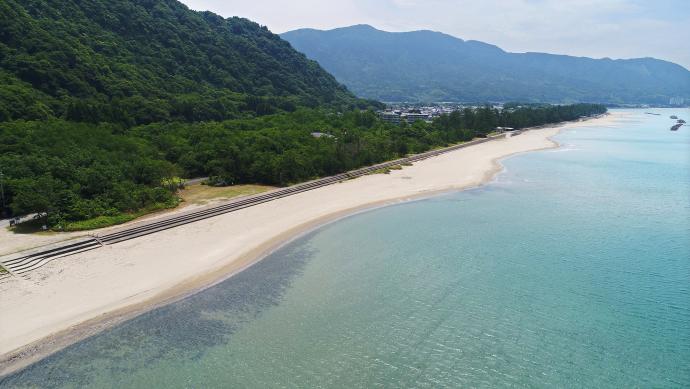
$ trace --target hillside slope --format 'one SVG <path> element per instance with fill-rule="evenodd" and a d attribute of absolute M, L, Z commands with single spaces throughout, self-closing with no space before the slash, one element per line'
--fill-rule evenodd
<path fill-rule="evenodd" d="M 281 35 L 295 47 L 319 63 L 359 96 L 387 101 L 497 101 L 570 102 L 635 103 L 668 104 L 671 97 L 690 97 L 690 72 L 679 65 L 651 58 L 623 60 L 596 59 L 537 53 L 510 53 L 492 45 L 476 41 L 465 41 L 442 33 L 427 31 L 397 33 L 383 32 L 365 24 L 326 31 L 308 29 L 296 30 Z"/>
<path fill-rule="evenodd" d="M 168 120 L 200 121 L 233 118 L 246 111 L 262 114 L 278 109 L 291 110 L 296 106 L 349 105 L 355 102 L 354 97 L 328 73 L 264 27 L 245 19 L 237 18 L 225 19 L 209 12 L 194 12 L 176 0 L 2 0 L 0 4 L 0 120 L 60 118 L 78 121 L 101 122 L 122 122 L 132 125 Z"/>
<path fill-rule="evenodd" d="M 487 134 L 495 126 L 504 122 L 515 127 L 576 118 L 605 111 L 604 107 L 588 105 L 547 107 L 511 112 L 503 116 L 490 108 L 462 111 L 434 122 L 399 126 L 380 120 L 373 112 L 354 108 L 381 107 L 377 102 L 359 100 L 316 63 L 293 49 L 289 43 L 247 19 L 225 19 L 210 13 L 193 12 L 175 0 L 0 0 L 0 185 L 0 216 L 39 214 L 41 219 L 21 228 L 27 230 L 45 225 L 56 230 L 84 230 L 122 223 L 149 212 L 177 206 L 180 177 L 209 177 L 210 185 L 257 184 L 286 185 L 341 172 Z M 329 136 L 313 136 L 316 131 Z"/>

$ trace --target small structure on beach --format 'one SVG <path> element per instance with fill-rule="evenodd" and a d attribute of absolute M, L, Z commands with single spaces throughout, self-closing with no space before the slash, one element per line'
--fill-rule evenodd
<path fill-rule="evenodd" d="M 494 131 L 500 134 L 505 134 L 507 139 L 508 138 L 514 136 L 520 135 L 523 131 L 510 127 L 495 127 Z"/>

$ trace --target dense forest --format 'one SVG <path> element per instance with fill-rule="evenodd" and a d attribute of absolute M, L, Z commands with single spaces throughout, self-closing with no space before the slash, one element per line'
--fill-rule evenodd
<path fill-rule="evenodd" d="M 5 198 L 9 213 L 18 215 L 36 212 L 46 213 L 49 224 L 56 228 L 63 228 L 72 222 L 173 205 L 177 202 L 174 189 L 167 188 L 165 182 L 175 177 L 211 176 L 216 184 L 258 183 L 284 185 L 339 172 L 487 135 L 497 126 L 524 127 L 562 121 L 605 112 L 605 107 L 580 103 L 579 105 L 513 109 L 500 111 L 491 108 L 467 109 L 439 117 L 431 123 L 422 122 L 396 125 L 381 121 L 373 111 L 352 110 L 341 114 L 328 110 L 301 108 L 295 111 L 253 118 L 201 123 L 165 122 L 125 128 L 118 124 L 102 123 L 98 124 L 69 122 L 61 119 L 38 121 L 13 121 L 0 123 L 0 166 L 4 174 Z M 320 132 L 328 136 L 314 137 L 312 132 Z"/>
<path fill-rule="evenodd" d="M 365 107 L 372 102 L 358 100 L 315 62 L 296 51 L 288 43 L 258 24 L 239 18 L 226 19 L 209 12 L 193 12 L 176 0 L 1 0 L 0 5 L 0 120 L 61 118 L 73 121 L 118 123 L 128 126 L 171 120 L 192 121 L 225 120 L 295 110 L 298 106 L 346 108 Z"/>

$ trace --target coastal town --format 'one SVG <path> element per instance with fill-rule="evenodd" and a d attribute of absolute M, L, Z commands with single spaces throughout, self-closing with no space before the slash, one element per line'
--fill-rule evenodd
<path fill-rule="evenodd" d="M 485 104 L 440 103 L 425 104 L 390 103 L 386 110 L 382 110 L 377 112 L 379 116 L 382 120 L 391 123 L 398 124 L 405 122 L 412 124 L 417 121 L 423 121 L 429 123 L 433 121 L 437 117 L 467 108 L 473 109 L 484 106 Z M 489 104 L 493 108 L 503 110 L 503 104 Z"/>

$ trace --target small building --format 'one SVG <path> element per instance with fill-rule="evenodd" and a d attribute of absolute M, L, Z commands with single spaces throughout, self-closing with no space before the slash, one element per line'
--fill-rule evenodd
<path fill-rule="evenodd" d="M 685 104 L 685 99 L 682 97 L 673 97 L 669 99 L 669 105 L 676 106 L 681 106 Z"/>
<path fill-rule="evenodd" d="M 384 111 L 379 113 L 379 116 L 383 121 L 395 124 L 399 124 L 401 121 L 401 113 L 398 111 Z"/>
<path fill-rule="evenodd" d="M 429 114 L 421 113 L 417 113 L 407 112 L 409 113 L 404 113 L 401 115 L 401 119 L 403 119 L 407 121 L 407 122 L 411 124 L 417 121 L 426 121 L 430 120 L 430 116 Z"/>
<path fill-rule="evenodd" d="M 313 132 L 312 131 L 311 136 L 318 139 L 319 138 L 325 137 L 326 138 L 334 138 L 334 136 L 330 134 L 321 132 Z"/>

